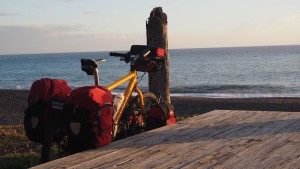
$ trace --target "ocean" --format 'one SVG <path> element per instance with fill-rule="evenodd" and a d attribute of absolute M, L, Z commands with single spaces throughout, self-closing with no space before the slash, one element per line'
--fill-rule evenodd
<path fill-rule="evenodd" d="M 254 47 L 203 48 L 191 49 L 170 49 L 169 52 L 171 96 L 195 96 L 215 98 L 242 98 L 265 97 L 300 97 L 300 45 L 292 46 L 276 46 Z M 105 86 L 120 78 L 129 72 L 130 66 L 117 58 L 108 56 L 108 52 L 81 52 L 79 53 L 61 53 L 39 54 L 7 55 L 0 55 L 0 89 L 5 89 L 28 90 L 33 82 L 38 79 L 45 77 L 67 80 L 70 86 L 74 88 L 81 86 L 94 84 L 92 76 L 88 76 L 85 72 L 81 71 L 80 58 L 105 59 L 108 61 L 101 64 L 99 69 L 100 75 L 100 83 Z M 143 78 L 139 84 L 143 91 L 147 91 L 148 81 L 147 74 L 143 76 L 143 72 L 137 74 Z M 125 89 L 124 85 L 112 92 L 118 93 Z"/>

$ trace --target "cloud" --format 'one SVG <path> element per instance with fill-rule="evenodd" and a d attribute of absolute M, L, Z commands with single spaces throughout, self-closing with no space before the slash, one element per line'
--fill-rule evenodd
<path fill-rule="evenodd" d="M 3 12 L 0 12 L 0 16 L 6 16 L 7 14 Z"/>
<path fill-rule="evenodd" d="M 97 12 L 91 11 L 87 11 L 83 13 L 85 14 L 83 15 L 93 15 L 97 14 Z"/>
<path fill-rule="evenodd" d="M 16 14 L 4 12 L 0 12 L 0 17 L 11 16 L 16 15 Z"/>
<path fill-rule="evenodd" d="M 52 37 L 74 35 L 86 34 L 89 30 L 85 26 L 79 25 L 3 25 L 5 26 L 0 26 L 0 34 L 5 37 L 9 39 L 9 37 L 29 37 L 36 38 L 41 37 L 39 38 Z"/>
<path fill-rule="evenodd" d="M 110 34 L 95 31 L 86 26 L 82 25 L 8 25 L 4 26 L 0 26 L 0 35 L 1 39 L 0 44 L 0 54 L 32 53 L 66 52 L 70 52 L 97 51 L 105 51 L 113 49 L 128 49 L 131 44 L 145 44 L 146 40 L 144 35 L 135 34 L 117 33 L 108 33 Z"/>
<path fill-rule="evenodd" d="M 300 13 L 296 13 L 286 16 L 278 18 L 277 21 L 279 24 L 295 23 L 300 23 Z"/>
<path fill-rule="evenodd" d="M 67 3 L 72 2 L 79 1 L 77 0 L 62 0 L 62 1 Z"/>

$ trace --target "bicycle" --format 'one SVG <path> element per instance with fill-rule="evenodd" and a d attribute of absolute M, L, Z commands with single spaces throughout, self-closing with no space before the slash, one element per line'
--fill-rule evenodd
<path fill-rule="evenodd" d="M 111 91 L 128 81 L 129 82 L 124 93 L 124 98 L 121 103 L 120 106 L 115 113 L 113 120 L 113 128 L 112 136 L 113 140 L 117 140 L 140 133 L 151 129 L 147 127 L 147 114 L 152 106 L 160 102 L 160 96 L 150 92 L 143 93 L 138 85 L 139 83 L 137 73 L 138 70 L 144 72 L 144 76 L 146 72 L 152 72 L 158 70 L 165 60 L 164 49 L 142 45 L 132 45 L 130 51 L 126 53 L 121 53 L 111 52 L 109 56 L 119 57 L 126 63 L 130 63 L 130 70 L 128 74 L 119 79 L 107 86 L 107 89 Z M 68 144 L 68 138 L 66 129 L 68 124 L 66 124 L 67 115 L 63 113 L 59 113 L 53 117 L 52 122 L 48 127 L 45 133 L 46 136 L 42 142 L 41 164 L 50 160 L 50 155 L 51 143 L 55 141 L 57 145 L 57 154 L 59 158 L 70 154 Z M 99 77 L 98 68 L 101 63 L 105 61 L 104 59 L 92 60 L 94 59 L 81 59 L 81 69 L 89 75 L 94 75 L 95 86 L 100 85 L 100 81 Z M 57 102 L 53 99 L 49 105 L 42 104 L 41 106 L 51 106 L 48 108 L 52 108 L 66 111 L 70 111 L 68 106 L 65 107 L 64 102 Z M 133 95 L 134 91 L 137 95 Z M 32 125 L 31 120 L 29 125 Z"/>
<path fill-rule="evenodd" d="M 150 92 L 143 93 L 138 86 L 139 81 L 138 80 L 137 71 L 149 72 L 156 71 L 161 66 L 164 61 L 164 49 L 142 45 L 132 45 L 130 51 L 126 53 L 121 53 L 111 52 L 109 56 L 119 57 L 126 63 L 130 63 L 130 70 L 128 74 L 119 79 L 107 86 L 107 89 L 111 91 L 128 81 L 129 82 L 124 93 L 124 98 L 119 108 L 115 113 L 113 121 L 113 129 L 112 136 L 113 140 L 117 140 L 143 132 L 148 130 L 146 121 L 149 110 L 151 106 L 160 102 L 160 97 Z M 53 125 L 48 137 L 47 142 L 43 142 L 43 150 L 41 154 L 41 162 L 47 162 L 50 158 L 51 141 L 56 131 L 60 129 L 60 125 L 63 132 L 67 124 L 63 122 L 65 117 L 60 117 L 63 119 L 57 119 L 56 123 Z M 106 61 L 103 59 L 94 60 L 92 59 L 81 59 L 81 69 L 87 73 L 87 75 L 93 75 L 94 77 L 95 85 L 99 86 L 100 82 L 98 68 L 101 63 Z M 58 153 L 58 158 L 69 155 L 68 146 L 68 138 L 65 131 L 58 136 L 61 136 L 57 143 Z M 136 92 L 137 96 L 133 96 L 134 92 Z"/>
<path fill-rule="evenodd" d="M 120 57 L 120 60 L 126 63 L 130 63 L 130 72 L 126 75 L 107 86 L 107 89 L 111 91 L 128 81 L 129 82 L 124 93 L 124 98 L 121 103 L 120 107 L 115 113 L 113 121 L 113 131 L 112 136 L 114 140 L 116 140 L 142 132 L 147 129 L 146 119 L 151 105 L 158 103 L 160 101 L 160 97 L 157 97 L 154 93 L 148 92 L 144 94 L 138 86 L 138 80 L 137 71 L 152 72 L 158 70 L 164 61 L 164 50 L 161 48 L 153 47 L 142 45 L 132 45 L 129 52 L 125 53 L 110 52 L 109 55 L 115 57 Z M 81 59 L 81 68 L 89 75 L 94 75 L 95 85 L 100 85 L 100 82 L 98 68 L 101 63 L 106 61 L 103 59 L 94 60 L 92 59 Z M 133 96 L 133 92 L 137 92 L 137 96 Z"/>

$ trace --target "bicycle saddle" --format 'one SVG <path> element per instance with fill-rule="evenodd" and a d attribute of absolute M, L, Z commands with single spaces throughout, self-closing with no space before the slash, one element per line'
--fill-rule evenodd
<path fill-rule="evenodd" d="M 89 75 L 94 75 L 95 70 L 96 70 L 100 63 L 107 61 L 104 59 L 99 59 L 95 60 L 91 59 L 83 59 L 85 58 L 81 59 L 81 67 L 82 71 L 84 71 Z"/>

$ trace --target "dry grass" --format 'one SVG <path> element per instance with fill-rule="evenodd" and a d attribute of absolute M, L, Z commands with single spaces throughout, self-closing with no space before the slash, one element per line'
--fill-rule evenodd
<path fill-rule="evenodd" d="M 22 125 L 0 125 L 0 155 L 1 153 L 0 162 L 0 169 L 9 168 L 26 168 L 39 164 L 39 161 L 41 149 L 41 145 L 29 141 L 26 136 Z"/>
<path fill-rule="evenodd" d="M 26 136 L 23 125 L 0 125 L 0 155 L 1 153 L 0 162 L 0 169 L 7 169 L 16 168 L 20 169 L 27 168 L 40 164 L 40 155 L 42 147 L 41 144 L 36 143 L 29 141 L 27 137 Z M 191 115 L 181 115 L 177 116 L 178 121 L 184 120 L 185 119 L 189 117 L 191 117 Z M 53 147 L 52 150 L 52 154 L 56 153 L 55 147 Z M 54 159 L 56 158 L 54 154 Z"/>

